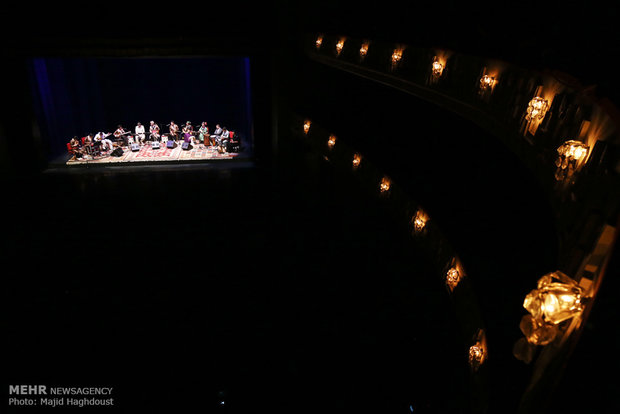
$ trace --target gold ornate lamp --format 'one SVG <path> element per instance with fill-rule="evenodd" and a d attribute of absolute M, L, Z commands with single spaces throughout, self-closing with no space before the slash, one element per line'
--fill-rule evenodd
<path fill-rule="evenodd" d="M 413 216 L 411 221 L 413 226 L 414 233 L 420 233 L 424 231 L 426 224 L 429 219 L 427 214 L 421 209 L 418 209 L 414 216 Z"/>
<path fill-rule="evenodd" d="M 488 356 L 488 352 L 487 348 L 486 337 L 484 330 L 479 329 L 474 337 L 474 342 L 469 348 L 468 356 L 468 360 L 470 367 L 475 373 L 480 367 L 486 360 Z"/>
<path fill-rule="evenodd" d="M 347 39 L 343 37 L 339 39 L 336 45 L 336 53 L 338 56 L 341 52 L 344 46 L 346 40 Z"/>
<path fill-rule="evenodd" d="M 526 113 L 527 113 L 526 118 L 529 121 L 539 121 L 543 119 L 548 109 L 549 105 L 548 101 L 543 98 L 539 96 L 535 96 L 529 103 L 528 106 Z"/>
<path fill-rule="evenodd" d="M 311 124 L 311 122 L 310 120 L 306 120 L 304 123 L 303 127 L 305 135 L 306 134 L 308 134 Z"/>
<path fill-rule="evenodd" d="M 481 77 L 480 82 L 480 90 L 484 92 L 487 91 L 491 91 L 495 85 L 496 81 L 494 77 L 493 77 L 486 74 Z"/>
<path fill-rule="evenodd" d="M 316 48 L 319 49 L 320 49 L 321 46 L 323 41 L 323 36 L 319 35 L 315 41 Z"/>
<path fill-rule="evenodd" d="M 368 41 L 364 41 L 361 46 L 359 51 L 360 57 L 363 60 L 366 56 L 368 52 L 369 44 L 369 42 Z"/>
<path fill-rule="evenodd" d="M 555 164 L 557 168 L 555 175 L 556 180 L 561 181 L 571 177 L 576 172 L 585 164 L 589 150 L 589 146 L 588 146 L 582 142 L 575 140 L 569 140 L 563 144 L 557 149 L 558 155 Z"/>
<path fill-rule="evenodd" d="M 399 63 L 402 59 L 403 50 L 405 50 L 401 47 L 396 47 L 393 51 L 391 58 L 392 67 L 394 67 L 399 64 Z"/>
<path fill-rule="evenodd" d="M 355 169 L 359 167 L 361 163 L 362 157 L 359 153 L 355 153 L 353 156 L 352 163 L 353 168 Z"/>
<path fill-rule="evenodd" d="M 442 75 L 444 68 L 444 64 L 443 64 L 436 58 L 435 58 L 431 66 L 431 70 L 433 77 L 438 78 Z"/>
<path fill-rule="evenodd" d="M 335 146 L 336 142 L 336 136 L 334 135 L 330 135 L 329 140 L 328 138 L 327 144 L 329 148 L 330 149 L 331 149 Z"/>
<path fill-rule="evenodd" d="M 523 306 L 532 316 L 537 321 L 556 325 L 579 314 L 583 311 L 583 305 L 582 301 L 583 289 L 572 279 L 560 271 L 556 271 L 547 274 L 540 278 L 537 285 L 537 289 L 531 291 L 525 298 Z"/>
<path fill-rule="evenodd" d="M 386 193 L 389 191 L 391 184 L 391 182 L 389 178 L 384 176 L 381 181 L 380 184 L 379 188 L 381 193 Z"/>

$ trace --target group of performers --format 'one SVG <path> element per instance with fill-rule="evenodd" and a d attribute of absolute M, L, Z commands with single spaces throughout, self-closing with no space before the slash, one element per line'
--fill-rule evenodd
<path fill-rule="evenodd" d="M 144 126 L 139 121 L 132 132 L 124 129 L 123 125 L 118 125 L 117 129 L 112 133 L 99 132 L 95 135 L 90 134 L 80 140 L 76 137 L 72 138 L 69 144 L 73 152 L 77 158 L 98 153 L 112 152 L 115 148 L 137 144 L 144 144 L 148 141 L 166 143 L 173 140 L 177 144 L 182 141 L 192 145 L 201 145 L 205 147 L 214 147 L 220 152 L 229 152 L 233 143 L 239 142 L 234 140 L 234 133 L 216 123 L 216 129 L 211 134 L 207 122 L 203 122 L 196 131 L 189 120 L 181 128 L 172 120 L 167 126 L 168 132 L 162 134 L 159 125 L 154 121 L 150 121 L 148 136 Z"/>

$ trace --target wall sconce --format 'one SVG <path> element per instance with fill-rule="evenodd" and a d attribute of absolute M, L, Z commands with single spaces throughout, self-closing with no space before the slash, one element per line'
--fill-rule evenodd
<path fill-rule="evenodd" d="M 555 175 L 556 180 L 561 181 L 570 177 L 583 166 L 587 157 L 589 150 L 589 146 L 588 146 L 582 142 L 574 140 L 569 140 L 563 144 L 557 149 L 558 155 L 555 164 L 557 168 Z"/>
<path fill-rule="evenodd" d="M 469 347 L 468 360 L 469 364 L 471 368 L 474 372 L 478 370 L 481 365 L 486 361 L 488 354 L 487 346 L 486 341 L 486 336 L 483 330 L 479 329 L 474 337 L 474 344 Z"/>
<path fill-rule="evenodd" d="M 341 52 L 344 46 L 345 40 L 346 42 L 346 38 L 342 37 L 344 38 L 340 38 L 336 45 L 336 53 L 338 56 Z"/>
<path fill-rule="evenodd" d="M 334 135 L 330 135 L 330 136 L 327 143 L 328 147 L 331 149 L 335 146 L 336 141 L 336 137 Z"/>
<path fill-rule="evenodd" d="M 572 279 L 560 271 L 557 271 L 547 274 L 540 278 L 537 285 L 537 289 L 531 291 L 524 299 L 523 306 L 537 321 L 547 322 L 556 325 L 564 321 L 580 314 L 583 310 L 583 304 L 582 299 L 583 289 Z"/>
<path fill-rule="evenodd" d="M 453 266 L 455 267 L 451 267 L 446 273 L 446 277 L 445 280 L 446 284 L 450 291 L 451 293 L 454 290 L 462 278 L 462 276 L 460 272 L 456 266 Z"/>
<path fill-rule="evenodd" d="M 311 121 L 307 120 L 304 123 L 303 127 L 305 135 L 306 134 L 308 134 L 311 124 Z"/>
<path fill-rule="evenodd" d="M 360 57 L 362 60 L 366 57 L 368 50 L 369 46 L 369 42 L 366 41 L 362 43 L 362 44 L 359 51 Z"/>
<path fill-rule="evenodd" d="M 533 359 L 536 346 L 545 346 L 552 342 L 558 337 L 565 321 L 580 316 L 584 309 L 586 298 L 584 294 L 584 289 L 575 281 L 560 271 L 556 271 L 546 274 L 537 281 L 537 289 L 532 290 L 524 299 L 523 306 L 529 313 L 523 316 L 520 323 L 520 328 L 525 337 L 516 342 L 513 348 L 513 355 L 518 359 L 528 363 Z"/>
<path fill-rule="evenodd" d="M 320 49 L 321 46 L 323 41 L 323 37 L 322 36 L 318 36 L 315 42 L 316 48 L 319 49 Z"/>
<path fill-rule="evenodd" d="M 383 177 L 380 183 L 380 191 L 381 193 L 385 193 L 389 191 L 391 185 L 391 181 L 387 177 Z"/>
<path fill-rule="evenodd" d="M 530 101 L 528 105 L 527 111 L 526 120 L 530 121 L 535 120 L 542 120 L 544 117 L 548 108 L 548 101 L 538 96 Z"/>
<path fill-rule="evenodd" d="M 392 67 L 395 67 L 401 61 L 403 52 L 404 49 L 402 47 L 398 47 L 396 48 L 395 48 L 391 56 Z"/>
<path fill-rule="evenodd" d="M 421 233 L 424 229 L 428 220 L 428 215 L 422 210 L 420 208 L 412 218 L 411 222 L 412 222 L 414 232 L 417 233 Z"/>
<path fill-rule="evenodd" d="M 361 162 L 362 157 L 361 156 L 359 153 L 355 153 L 352 160 L 352 165 L 354 169 L 358 168 Z"/>
<path fill-rule="evenodd" d="M 485 74 L 481 77 L 480 82 L 480 90 L 484 92 L 492 90 L 494 86 L 496 81 L 494 77 Z"/>
<path fill-rule="evenodd" d="M 432 76 L 436 78 L 440 77 L 444 69 L 444 65 L 440 62 L 438 61 L 436 57 L 435 58 L 431 67 Z"/>

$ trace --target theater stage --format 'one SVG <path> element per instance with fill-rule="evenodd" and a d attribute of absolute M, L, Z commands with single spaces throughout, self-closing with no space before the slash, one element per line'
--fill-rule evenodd
<path fill-rule="evenodd" d="M 89 156 L 79 159 L 74 156 L 72 156 L 64 163 L 69 166 L 98 164 L 113 164 L 117 165 L 127 163 L 139 163 L 180 162 L 185 162 L 207 160 L 226 160 L 235 159 L 240 154 L 231 152 L 221 152 L 215 147 L 205 146 L 201 144 L 190 146 L 190 149 L 184 150 L 179 143 L 175 148 L 168 148 L 164 146 L 157 149 L 152 149 L 151 142 L 140 146 L 139 151 L 131 151 L 128 146 L 122 146 L 123 154 L 119 156 L 110 155 L 110 152 L 106 152 L 100 155 Z"/>

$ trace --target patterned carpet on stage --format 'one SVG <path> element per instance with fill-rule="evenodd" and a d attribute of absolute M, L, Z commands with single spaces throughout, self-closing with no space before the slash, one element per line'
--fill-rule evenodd
<path fill-rule="evenodd" d="M 233 159 L 238 155 L 237 153 L 219 152 L 216 147 L 206 147 L 201 144 L 191 146 L 186 150 L 182 149 L 181 144 L 173 148 L 162 147 L 158 149 L 153 149 L 151 144 L 143 144 L 138 151 L 132 151 L 126 146 L 122 147 L 124 153 L 119 156 L 114 156 L 107 152 L 100 155 L 90 156 L 86 156 L 80 159 L 73 156 L 65 163 L 68 165 L 91 164 L 111 164 L 162 161 L 189 161 L 200 160 Z"/>

